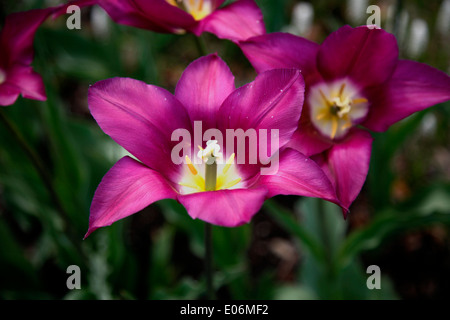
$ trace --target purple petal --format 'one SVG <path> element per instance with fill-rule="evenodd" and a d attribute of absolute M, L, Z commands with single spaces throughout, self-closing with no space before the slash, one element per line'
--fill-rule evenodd
<path fill-rule="evenodd" d="M 368 173 L 370 161 L 372 138 L 368 132 L 360 130 L 354 130 L 347 140 L 335 145 L 327 152 L 313 159 L 319 164 L 335 186 L 337 195 L 342 204 L 345 208 L 349 208 L 360 192 L 364 184 Z M 348 210 L 343 210 L 345 215 Z"/>
<path fill-rule="evenodd" d="M 398 48 L 396 40 L 394 36 L 380 29 L 370 29 L 365 26 L 356 28 L 352 28 L 349 26 L 344 26 L 327 37 L 319 50 L 317 63 L 320 71 L 323 77 L 328 80 L 333 80 L 343 78 L 348 76 L 356 83 L 363 88 L 381 84 L 391 76 L 395 69 L 398 57 Z"/>
<path fill-rule="evenodd" d="M 238 43 L 243 52 L 257 72 L 261 72 L 272 69 L 283 68 L 297 68 L 301 70 L 304 77 L 316 72 L 316 56 L 320 46 L 313 42 L 303 38 L 291 34 L 278 32 L 259 36 L 251 38 L 246 41 Z"/>
<path fill-rule="evenodd" d="M 0 106 L 8 106 L 14 104 L 20 94 L 20 88 L 14 85 L 12 85 L 7 82 L 0 84 Z"/>
<path fill-rule="evenodd" d="M 332 143 L 324 138 L 322 136 L 313 126 L 309 119 L 308 109 L 304 109 L 300 121 L 298 129 L 294 133 L 291 139 L 285 146 L 286 147 L 294 149 L 308 157 L 322 152 L 331 147 Z"/>
<path fill-rule="evenodd" d="M 305 87 L 303 79 L 299 70 L 293 69 L 277 69 L 264 72 L 258 75 L 254 81 L 234 91 L 223 103 L 218 114 L 218 125 L 224 133 L 226 129 L 256 129 L 254 130 L 265 129 L 269 130 L 274 129 L 279 129 L 279 145 L 280 147 L 287 143 L 297 128 L 303 104 Z"/>
<path fill-rule="evenodd" d="M 178 195 L 178 200 L 186 209 L 189 215 L 194 219 L 200 219 L 211 224 L 228 227 L 235 227 L 249 222 L 253 216 L 259 211 L 266 197 L 267 191 L 264 187 L 252 189 L 244 189 L 222 190 L 195 193 L 187 195 Z"/>
<path fill-rule="evenodd" d="M 268 197 L 272 197 L 276 195 L 295 195 L 321 198 L 336 203 L 340 203 L 337 199 L 335 191 L 330 181 L 318 164 L 309 158 L 293 149 L 285 149 L 280 155 L 279 166 L 278 173 L 271 175 L 261 175 L 258 184 L 265 185 L 269 190 Z"/>
<path fill-rule="evenodd" d="M 258 137 L 257 146 L 248 141 L 236 142 L 234 150 L 226 150 L 227 157 L 235 152 L 240 174 L 246 179 L 256 174 L 260 166 L 256 161 L 251 164 L 250 158 L 262 160 L 260 155 L 270 157 L 280 148 L 287 143 L 297 128 L 302 108 L 304 96 L 304 83 L 300 71 L 296 69 L 277 69 L 264 72 L 258 75 L 254 81 L 234 91 L 224 102 L 219 110 L 217 121 L 219 130 L 224 133 L 229 129 L 233 129 L 235 133 L 239 131 L 253 133 Z M 243 158 L 241 147 L 245 149 L 245 160 L 238 160 Z M 263 137 L 268 139 L 262 142 Z M 227 145 L 229 139 L 225 139 Z"/>
<path fill-rule="evenodd" d="M 184 108 L 176 98 L 166 90 L 137 80 L 126 78 L 114 78 L 98 82 L 90 87 L 88 97 L 89 106 L 91 113 L 103 131 L 132 154 L 149 167 L 165 174 L 171 179 L 176 179 L 180 168 L 171 161 L 171 149 L 179 142 L 171 141 L 171 135 L 177 129 L 184 129 L 191 130 L 189 117 Z"/>
<path fill-rule="evenodd" d="M 181 9 L 170 4 L 164 0 L 155 0 L 151 1 L 145 0 L 99 0 L 98 3 L 111 17 L 117 23 L 159 32 L 178 32 L 182 30 L 188 29 L 197 24 L 191 15 Z"/>
<path fill-rule="evenodd" d="M 104 176 L 95 193 L 91 206 L 89 222 L 89 228 L 85 236 L 85 238 L 98 228 L 108 226 L 117 221 L 141 210 L 156 201 L 169 198 L 176 199 L 176 193 L 166 180 L 157 172 L 129 157 L 124 157 L 117 162 Z"/>
<path fill-rule="evenodd" d="M 12 85 L 14 85 L 19 88 L 21 93 L 24 98 L 33 99 L 42 101 L 46 100 L 45 87 L 41 76 L 37 73 L 32 70 L 31 66 L 15 65 L 9 70 L 7 77 L 7 82 Z"/>
<path fill-rule="evenodd" d="M 1 58 L 0 65 L 2 67 L 10 66 L 16 62 L 26 65 L 31 64 L 34 55 L 33 44 L 34 36 L 37 29 L 53 11 L 55 8 L 48 8 L 46 9 L 38 9 L 21 12 L 12 13 L 6 17 L 4 25 L 0 35 L 0 54 Z"/>
<path fill-rule="evenodd" d="M 203 19 L 194 33 L 198 35 L 205 31 L 215 34 L 218 38 L 231 40 L 235 42 L 247 40 L 248 38 L 264 34 L 265 32 L 265 28 L 262 13 L 260 9 L 257 5 L 254 0 L 239 0 L 215 11 L 211 14 Z"/>
<path fill-rule="evenodd" d="M 226 63 L 215 54 L 212 54 L 205 57 L 200 58 L 190 64 L 183 73 L 177 85 L 175 92 L 175 96 L 186 108 L 192 121 L 203 121 L 203 129 L 214 128 L 216 124 L 216 115 L 220 106 L 225 99 L 235 90 L 234 77 Z"/>
<path fill-rule="evenodd" d="M 363 125 L 372 130 L 377 131 L 385 131 L 393 124 L 414 113 L 420 111 L 436 104 L 450 100 L 450 77 L 441 71 L 424 64 L 412 61 L 404 60 L 400 60 L 394 73 L 391 79 L 382 86 L 373 89 L 369 91 L 370 96 L 369 98 L 372 103 L 368 119 Z"/>

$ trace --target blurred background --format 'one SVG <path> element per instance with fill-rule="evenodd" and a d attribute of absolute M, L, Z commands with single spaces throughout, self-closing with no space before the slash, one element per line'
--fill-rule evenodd
<path fill-rule="evenodd" d="M 98 7 L 82 9 L 82 30 L 67 30 L 65 17 L 47 21 L 36 33 L 34 67 L 44 78 L 48 100 L 41 102 L 19 98 L 15 104 L 1 109 L 40 160 L 48 175 L 48 181 L 44 181 L 26 151 L 1 122 L 0 131 L 0 299 L 205 299 L 203 222 L 191 219 L 182 206 L 173 201 L 161 201 L 134 215 L 94 232 L 88 239 L 82 240 L 88 226 L 89 208 L 94 192 L 105 172 L 126 153 L 102 132 L 90 115 L 87 104 L 87 86 L 103 79 L 118 76 L 135 78 L 173 90 L 183 70 L 199 55 L 192 35 L 168 35 L 117 25 Z M 236 228 L 213 227 L 214 283 L 220 299 L 444 299 L 450 296 L 450 102 L 415 114 L 375 137 L 369 175 L 363 190 L 351 208 L 351 213 L 346 221 L 336 206 L 315 199 L 281 196 L 269 201 L 249 224 Z M 268 32 L 281 31 L 290 32 L 320 43 L 331 32 L 346 24 L 353 26 L 366 24 L 368 5 L 378 5 L 381 10 L 381 27 L 395 34 L 399 42 L 401 58 L 423 62 L 450 73 L 450 1 L 338 0 L 295 1 L 291 0 L 256 0 L 263 12 Z M 208 34 L 203 34 L 209 52 L 217 52 L 229 65 L 239 85 L 252 81 L 256 74 L 237 46 Z M 9 13 L 58 4 L 62 1 L 23 0 L 0 2 L 0 24 Z M 81 272 L 81 290 L 69 290 L 66 285 L 69 265 L 79 265 Z M 381 271 L 381 289 L 369 290 L 366 285 L 369 265 L 378 265 Z"/>

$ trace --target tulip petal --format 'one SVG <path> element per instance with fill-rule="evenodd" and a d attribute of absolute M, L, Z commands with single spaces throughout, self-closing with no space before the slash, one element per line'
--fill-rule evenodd
<path fill-rule="evenodd" d="M 322 136 L 313 126 L 309 118 L 309 114 L 307 109 L 304 109 L 301 117 L 298 129 L 294 133 L 292 137 L 289 141 L 285 146 L 286 147 L 294 149 L 308 157 L 322 152 L 331 147 L 332 143 L 324 138 Z"/>
<path fill-rule="evenodd" d="M 381 84 L 389 79 L 395 69 L 398 58 L 398 48 L 396 40 L 394 36 L 381 29 L 370 29 L 365 26 L 354 28 L 348 26 L 344 26 L 331 34 L 325 39 L 319 50 L 317 60 L 319 71 L 325 79 L 331 81 L 349 76 L 352 80 L 363 88 Z"/>
<path fill-rule="evenodd" d="M 99 0 L 98 3 L 110 16 L 116 23 L 122 24 L 164 33 L 178 32 L 192 27 L 197 24 L 191 15 L 179 8 L 170 4 L 164 0 L 155 0 L 151 1 L 145 0 Z"/>
<path fill-rule="evenodd" d="M 53 12 L 54 8 L 46 8 L 13 13 L 7 16 L 0 36 L 1 59 L 4 66 L 8 65 L 13 65 L 15 61 L 25 65 L 31 64 L 34 53 L 33 44 L 34 36 L 38 27 L 42 24 L 49 15 Z"/>
<path fill-rule="evenodd" d="M 128 78 L 113 78 L 98 82 L 90 87 L 88 97 L 89 106 L 91 113 L 103 131 L 119 144 L 149 167 L 163 173 L 172 180 L 177 180 L 180 168 L 172 162 L 171 151 L 178 142 L 171 141 L 171 134 L 178 129 L 184 129 L 191 130 L 189 117 L 184 108 L 174 96 L 164 89 L 136 80 Z"/>
<path fill-rule="evenodd" d="M 263 129 L 269 130 L 274 129 L 279 129 L 279 146 L 281 147 L 286 144 L 294 132 L 297 128 L 303 104 L 305 87 L 303 79 L 299 70 L 295 69 L 277 69 L 264 72 L 258 75 L 254 81 L 235 90 L 223 103 L 219 110 L 218 117 L 218 125 L 224 133 L 226 129 L 241 129 L 246 130 L 251 128 L 256 130 Z"/>
<path fill-rule="evenodd" d="M 218 38 L 230 40 L 236 42 L 246 40 L 251 37 L 261 35 L 265 33 L 265 27 L 261 10 L 257 5 L 254 0 L 239 0 L 215 11 L 201 21 L 198 27 L 193 32 L 198 35 L 205 31 L 215 34 Z"/>
<path fill-rule="evenodd" d="M 372 89 L 369 94 L 372 104 L 370 108 L 370 112 L 367 121 L 362 124 L 373 131 L 385 131 L 393 124 L 414 113 L 420 111 L 436 104 L 450 100 L 450 78 L 446 73 L 422 63 L 405 60 L 400 60 L 394 73 L 391 79 L 381 87 Z"/>
<path fill-rule="evenodd" d="M 14 85 L 13 85 L 6 82 L 0 85 L 0 106 L 8 106 L 13 104 L 17 99 L 20 94 L 20 88 Z"/>
<path fill-rule="evenodd" d="M 272 197 L 276 195 L 295 195 L 321 198 L 339 204 L 335 191 L 330 181 L 318 164 L 309 158 L 293 149 L 285 149 L 280 155 L 278 173 L 271 175 L 261 175 L 258 184 L 265 185 L 269 190 L 268 197 Z"/>
<path fill-rule="evenodd" d="M 320 46 L 313 42 L 301 37 L 286 33 L 277 32 L 263 35 L 251 38 L 246 41 L 238 43 L 243 52 L 257 72 L 261 72 L 272 69 L 283 68 L 299 68 L 302 72 L 303 76 L 316 72 L 316 56 Z"/>
<path fill-rule="evenodd" d="M 340 143 L 335 145 L 328 151 L 318 156 L 313 158 L 321 167 L 335 186 L 337 195 L 344 208 L 349 208 L 360 192 L 363 186 L 367 176 L 369 168 L 372 142 L 373 139 L 368 132 L 361 130 L 356 130 L 350 134 L 348 139 Z M 348 210 L 343 210 L 345 216 Z"/>
<path fill-rule="evenodd" d="M 169 198 L 176 199 L 176 192 L 162 176 L 162 175 L 131 158 L 127 156 L 119 160 L 104 176 L 95 193 L 91 206 L 88 230 L 84 238 L 88 236 L 95 230 L 101 227 L 108 226 L 115 222 L 139 211 L 156 201 Z"/>
<path fill-rule="evenodd" d="M 33 71 L 31 66 L 15 65 L 8 71 L 7 82 L 10 84 L 14 85 L 19 88 L 22 95 L 25 98 L 43 101 L 46 100 L 45 87 L 41 76 L 37 73 Z"/>
<path fill-rule="evenodd" d="M 266 161 L 287 143 L 297 128 L 302 108 L 304 96 L 304 83 L 300 71 L 296 69 L 276 69 L 260 73 L 254 81 L 234 91 L 223 103 L 219 110 L 217 120 L 219 130 L 226 133 L 229 128 L 237 136 L 243 136 L 244 132 L 257 137 L 256 143 L 246 139 L 239 139 L 227 134 L 225 148 L 232 148 L 227 144 L 233 140 L 237 140 L 233 150 L 226 150 L 227 158 L 234 152 L 243 178 L 247 179 L 255 175 L 259 169 L 261 160 Z"/>
<path fill-rule="evenodd" d="M 216 124 L 216 115 L 222 103 L 229 94 L 235 90 L 234 77 L 226 63 L 214 53 L 213 54 L 200 58 L 193 62 L 186 68 L 177 84 L 175 92 L 175 96 L 184 106 L 188 112 L 192 121 L 203 121 L 203 129 L 213 128 Z"/>
<path fill-rule="evenodd" d="M 178 200 L 186 209 L 189 215 L 194 219 L 200 219 L 209 223 L 216 225 L 228 227 L 235 227 L 249 222 L 253 216 L 259 211 L 266 197 L 267 189 L 263 187 L 252 189 L 244 189 L 222 190 L 195 193 L 187 195 L 178 195 Z"/>

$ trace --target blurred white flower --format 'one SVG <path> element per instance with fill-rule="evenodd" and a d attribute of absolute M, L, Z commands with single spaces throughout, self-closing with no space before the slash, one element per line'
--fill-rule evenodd
<path fill-rule="evenodd" d="M 110 19 L 108 15 L 103 9 L 98 6 L 93 6 L 91 12 L 91 20 L 93 32 L 96 37 L 101 38 L 108 38 L 110 34 Z"/>
<path fill-rule="evenodd" d="M 360 24 L 367 19 L 367 14 L 366 12 L 369 5 L 369 1 L 367 0 L 347 0 L 346 12 L 347 16 L 347 17 L 352 24 L 356 25 Z"/>
<path fill-rule="evenodd" d="M 429 37 L 429 33 L 428 26 L 425 20 L 419 18 L 415 18 L 411 23 L 409 37 L 407 47 L 407 53 L 410 57 L 415 58 L 419 57 L 426 49 L 428 43 Z"/>
<path fill-rule="evenodd" d="M 312 4 L 307 2 L 298 2 L 294 7 L 292 13 L 292 17 L 291 24 L 284 27 L 282 31 L 287 32 L 297 35 L 304 36 L 308 34 L 312 26 L 314 17 L 314 10 Z"/>
<path fill-rule="evenodd" d="M 448 36 L 450 31 L 450 0 L 444 0 L 441 5 L 437 18 L 436 25 L 438 32 L 444 35 Z"/>

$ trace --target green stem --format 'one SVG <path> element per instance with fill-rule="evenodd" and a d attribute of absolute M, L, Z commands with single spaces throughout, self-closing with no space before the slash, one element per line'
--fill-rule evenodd
<path fill-rule="evenodd" d="M 205 223 L 205 266 L 206 282 L 207 296 L 209 300 L 213 300 L 215 299 L 215 295 L 213 285 L 213 274 L 212 259 L 213 261 L 212 252 L 212 225 L 208 223 Z"/>
<path fill-rule="evenodd" d="M 206 47 L 206 43 L 205 43 L 204 39 L 199 36 L 196 36 L 194 35 L 195 42 L 198 52 L 200 56 L 206 56 L 208 53 L 208 51 Z"/>

